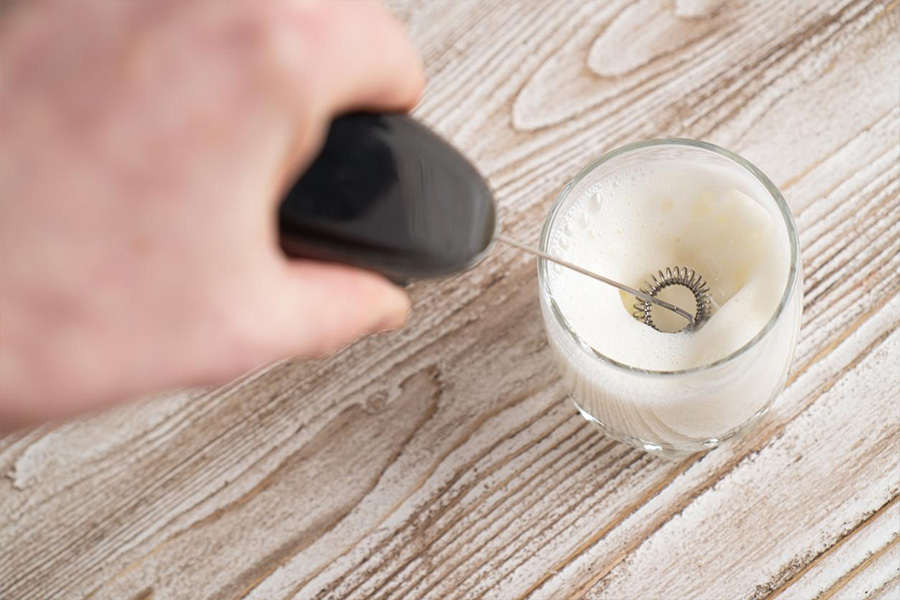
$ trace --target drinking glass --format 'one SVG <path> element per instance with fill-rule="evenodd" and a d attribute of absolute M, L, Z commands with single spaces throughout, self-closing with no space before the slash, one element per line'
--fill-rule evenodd
<path fill-rule="evenodd" d="M 780 216 L 777 227 L 786 231 L 790 249 L 790 265 L 786 285 L 777 308 L 756 336 L 728 356 L 694 368 L 671 371 L 647 370 L 619 362 L 593 349 L 569 323 L 554 298 L 548 261 L 538 260 L 540 302 L 548 338 L 568 392 L 581 415 L 611 437 L 646 451 L 673 458 L 711 448 L 753 426 L 762 417 L 786 382 L 799 330 L 802 305 L 802 277 L 797 230 L 789 208 L 777 188 L 764 174 L 742 157 L 712 144 L 684 139 L 663 139 L 635 143 L 613 150 L 582 170 L 559 194 L 543 226 L 540 248 L 547 253 L 551 238 L 570 208 L 599 182 L 624 168 L 662 160 L 690 161 L 742 170 L 761 183 L 767 194 L 753 199 Z"/>

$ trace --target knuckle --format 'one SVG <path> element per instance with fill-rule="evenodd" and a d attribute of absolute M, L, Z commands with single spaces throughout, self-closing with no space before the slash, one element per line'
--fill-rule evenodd
<path fill-rule="evenodd" d="M 280 75 L 289 70 L 295 70 L 307 56 L 304 36 L 291 31 L 290 25 L 292 18 L 290 7 L 286 2 L 272 0 L 258 3 L 247 3 L 238 11 L 230 25 L 229 37 L 235 41 L 237 46 L 248 55 L 250 60 L 262 71 Z"/>

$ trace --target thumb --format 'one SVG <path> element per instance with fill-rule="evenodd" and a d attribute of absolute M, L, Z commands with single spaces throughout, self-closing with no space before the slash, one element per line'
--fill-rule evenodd
<path fill-rule="evenodd" d="M 278 329 L 273 336 L 279 355 L 309 358 L 325 356 L 363 335 L 398 328 L 404 323 L 410 306 L 409 298 L 402 290 L 377 274 L 343 265 L 293 259 L 285 264 L 286 273 L 281 279 L 278 307 Z"/>

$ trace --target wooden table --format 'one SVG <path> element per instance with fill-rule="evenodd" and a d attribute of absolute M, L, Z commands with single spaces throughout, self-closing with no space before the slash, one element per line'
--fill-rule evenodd
<path fill-rule="evenodd" d="M 505 247 L 462 277 L 413 286 L 414 315 L 403 331 L 362 340 L 327 361 L 282 363 L 215 391 L 172 394 L 77 422 L 9 435 L 0 445 L 0 595 L 4 598 L 516 598 L 871 598 L 900 598 L 900 192 L 900 13 L 897 2 L 830 0 L 738 2 L 412 0 L 393 4 L 423 54 L 430 84 L 416 115 L 468 153 L 496 190 L 506 231 L 532 242 L 555 195 L 582 166 L 617 145 L 644 138 L 676 136 L 709 140 L 739 152 L 763 169 L 782 189 L 798 220 L 805 273 L 803 327 L 790 382 L 762 424 L 736 443 L 675 463 L 609 441 L 577 415 L 560 385 L 541 326 L 533 260 Z"/>

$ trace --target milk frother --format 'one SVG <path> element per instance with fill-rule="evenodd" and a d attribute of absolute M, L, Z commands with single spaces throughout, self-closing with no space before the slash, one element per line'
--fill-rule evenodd
<path fill-rule="evenodd" d="M 343 116 L 333 120 L 321 153 L 287 193 L 278 211 L 281 246 L 289 256 L 343 263 L 379 272 L 397 283 L 458 273 L 482 261 L 496 240 L 612 285 L 642 300 L 641 320 L 655 328 L 650 311 L 651 304 L 670 310 L 688 321 L 689 331 L 708 314 L 708 289 L 702 279 L 684 276 L 663 285 L 649 284 L 647 290 L 637 290 L 499 234 L 494 196 L 476 169 L 447 142 L 407 115 L 358 113 Z M 657 292 L 672 283 L 690 288 L 697 301 L 696 315 L 655 297 Z"/>

